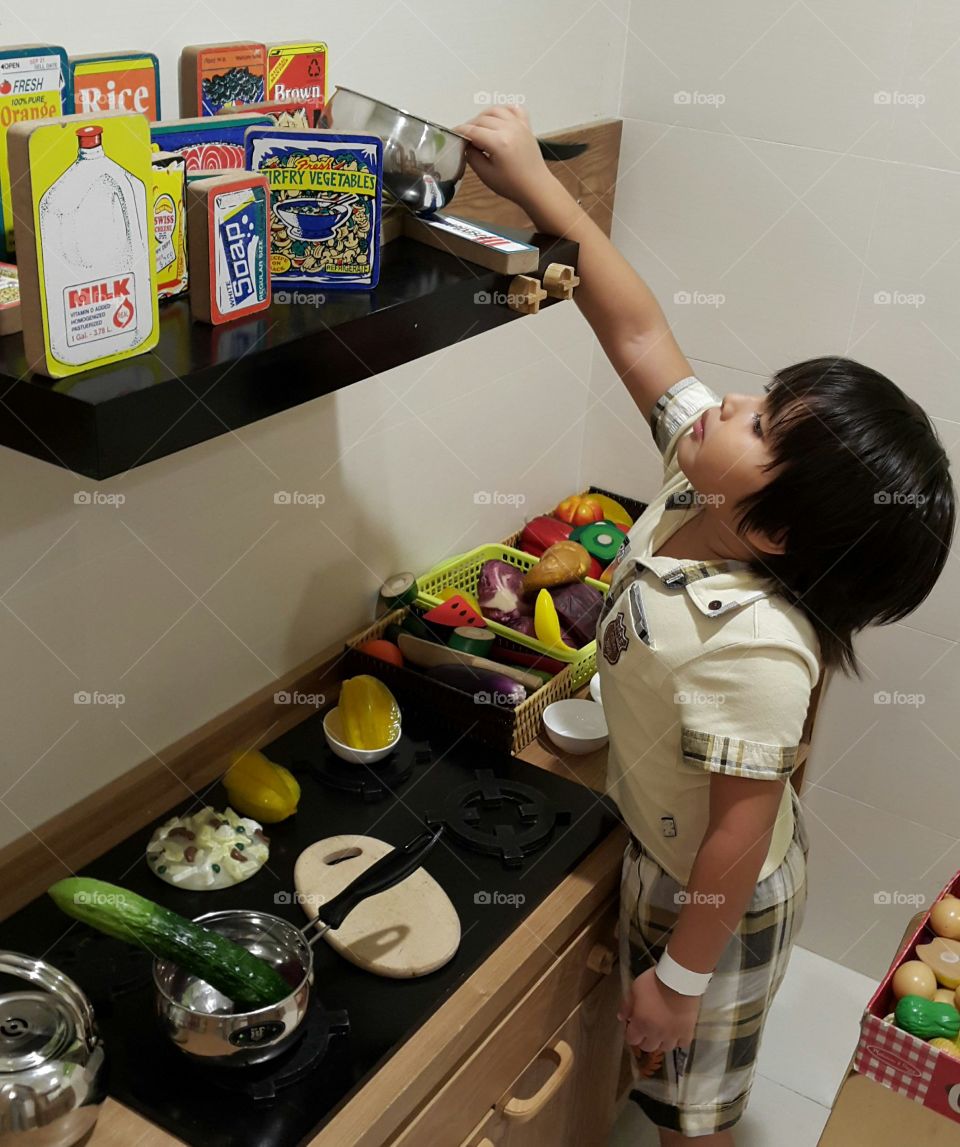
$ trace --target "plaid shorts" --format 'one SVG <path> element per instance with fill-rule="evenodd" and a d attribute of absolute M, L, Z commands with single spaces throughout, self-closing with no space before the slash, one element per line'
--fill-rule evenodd
<path fill-rule="evenodd" d="M 642 1074 L 637 1060 L 631 1056 L 635 1086 L 631 1096 L 656 1125 L 692 1138 L 730 1129 L 745 1112 L 755 1072 L 760 1040 L 768 1009 L 785 973 L 791 949 L 802 922 L 806 898 L 805 872 L 808 843 L 797 795 L 791 787 L 795 820 L 794 836 L 782 864 L 758 884 L 744 916 L 720 958 L 701 1005 L 691 1046 L 666 1054 L 652 1075 Z M 682 904 L 675 897 L 684 889 L 633 839 L 624 854 L 620 903 L 620 964 L 624 995 L 628 992 L 633 979 L 654 965 L 663 953 Z"/>

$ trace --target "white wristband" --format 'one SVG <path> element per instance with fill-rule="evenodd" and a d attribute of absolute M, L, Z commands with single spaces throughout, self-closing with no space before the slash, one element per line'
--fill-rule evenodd
<path fill-rule="evenodd" d="M 698 973 L 688 969 L 674 960 L 666 949 L 656 967 L 656 976 L 666 986 L 680 994 L 688 996 L 701 996 L 705 993 L 712 978 L 712 973 Z"/>

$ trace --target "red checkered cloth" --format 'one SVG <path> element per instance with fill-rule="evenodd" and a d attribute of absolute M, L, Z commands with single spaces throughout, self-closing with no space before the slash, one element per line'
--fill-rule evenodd
<path fill-rule="evenodd" d="M 938 1061 L 939 1052 L 924 1041 L 871 1014 L 865 1014 L 862 1021 L 861 1035 L 854 1059 L 855 1072 L 871 1078 L 893 1091 L 922 1104 L 926 1103 L 927 1095 Z"/>

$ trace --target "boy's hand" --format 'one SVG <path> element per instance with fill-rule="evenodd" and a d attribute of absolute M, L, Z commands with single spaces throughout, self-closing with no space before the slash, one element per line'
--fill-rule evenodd
<path fill-rule="evenodd" d="M 485 184 L 498 194 L 513 201 L 525 209 L 535 203 L 544 186 L 551 177 L 542 156 L 536 139 L 530 129 L 526 112 L 516 105 L 491 107 L 453 130 L 472 141 L 467 150 L 467 162 Z"/>
<path fill-rule="evenodd" d="M 657 978 L 655 968 L 650 968 L 634 980 L 630 993 L 623 999 L 617 1018 L 626 1022 L 625 1040 L 632 1047 L 648 1052 L 659 1050 L 670 1052 L 676 1047 L 687 1048 L 692 1041 L 702 998 L 685 996 L 670 989 Z"/>

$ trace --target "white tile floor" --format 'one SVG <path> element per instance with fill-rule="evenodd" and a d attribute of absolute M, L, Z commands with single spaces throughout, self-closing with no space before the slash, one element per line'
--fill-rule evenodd
<path fill-rule="evenodd" d="M 815 1147 L 857 1041 L 860 1016 L 875 987 L 873 980 L 802 948 L 794 948 L 787 973 L 767 1021 L 749 1107 L 735 1133 L 737 1147 Z M 628 1104 L 616 1126 L 608 1147 L 657 1147 L 657 1132 L 634 1102 Z"/>

